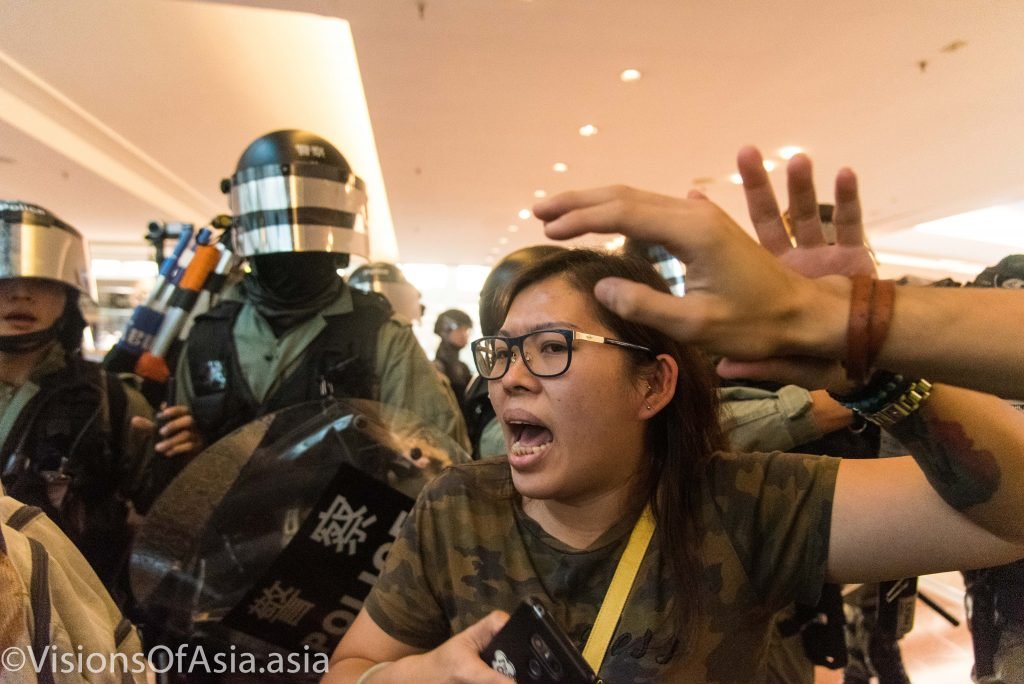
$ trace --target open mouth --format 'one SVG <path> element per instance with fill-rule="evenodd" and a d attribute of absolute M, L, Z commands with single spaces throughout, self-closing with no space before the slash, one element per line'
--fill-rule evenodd
<path fill-rule="evenodd" d="M 537 455 L 547 450 L 553 441 L 553 436 L 549 429 L 541 424 L 518 421 L 510 421 L 509 426 L 512 433 L 512 444 L 510 448 L 510 455 L 517 456 Z"/>

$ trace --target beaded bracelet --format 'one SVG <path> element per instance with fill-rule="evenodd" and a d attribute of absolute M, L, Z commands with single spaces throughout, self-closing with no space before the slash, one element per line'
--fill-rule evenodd
<path fill-rule="evenodd" d="M 864 386 L 849 394 L 842 395 L 829 391 L 830 396 L 847 408 L 862 413 L 875 413 L 903 393 L 909 384 L 902 376 L 888 371 L 881 370 L 875 372 Z"/>

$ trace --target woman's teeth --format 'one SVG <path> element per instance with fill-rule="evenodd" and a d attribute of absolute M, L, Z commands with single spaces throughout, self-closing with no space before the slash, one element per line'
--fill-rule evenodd
<path fill-rule="evenodd" d="M 521 444 L 523 443 L 518 440 L 512 444 L 510 451 L 511 455 L 516 456 L 524 456 L 534 454 L 539 454 L 545 451 L 550 447 L 551 443 L 550 441 L 539 445 L 529 446 Z"/>

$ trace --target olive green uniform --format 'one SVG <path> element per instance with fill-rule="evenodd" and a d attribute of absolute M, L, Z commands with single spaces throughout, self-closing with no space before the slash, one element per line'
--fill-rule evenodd
<path fill-rule="evenodd" d="M 466 448 L 469 444 L 464 420 L 451 392 L 438 380 L 435 369 L 418 343 L 407 320 L 396 315 L 379 328 L 376 352 L 376 372 L 380 390 L 379 400 L 383 403 L 410 411 Z M 345 286 L 334 302 L 317 314 L 277 337 L 269 324 L 252 303 L 245 301 L 237 287 L 225 297 L 242 300 L 244 304 L 232 331 L 240 365 L 254 397 L 262 401 L 272 395 L 284 380 L 300 365 L 305 351 L 326 326 L 325 318 L 353 312 L 352 292 Z M 187 363 L 188 343 L 182 349 L 176 373 L 177 402 L 191 407 L 195 396 Z"/>
<path fill-rule="evenodd" d="M 774 612 L 796 600 L 814 604 L 824 580 L 833 495 L 839 459 L 787 454 L 719 454 L 710 460 L 700 485 L 703 540 L 702 618 L 690 643 L 678 644 L 670 615 L 672 585 L 656 534 L 648 550 L 599 674 L 611 684 L 663 681 L 754 682 L 766 680 L 765 656 Z M 522 512 L 506 460 L 492 459 L 453 467 L 426 487 L 387 560 L 385 569 L 364 605 L 371 617 L 390 636 L 413 647 L 431 649 L 498 608 L 510 612 L 527 596 L 539 597 L 581 650 L 635 520 L 623 519 L 586 550 L 573 549 L 552 538 Z"/>

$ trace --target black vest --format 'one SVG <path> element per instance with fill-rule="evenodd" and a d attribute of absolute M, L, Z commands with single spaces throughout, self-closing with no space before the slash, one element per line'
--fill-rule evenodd
<path fill-rule="evenodd" d="M 122 430 L 127 402 L 125 390 L 117 378 L 101 370 L 99 365 L 76 357 L 68 357 L 66 368 L 43 379 L 39 391 L 23 409 L 0 451 L 0 467 L 6 492 L 23 503 L 41 508 L 79 548 L 104 583 L 112 590 L 127 557 L 130 539 L 127 523 L 126 495 L 121 490 L 135 465 L 124 462 Z"/>
<path fill-rule="evenodd" d="M 325 317 L 326 326 L 303 352 L 298 366 L 263 403 L 253 396 L 240 364 L 232 330 L 244 303 L 237 301 L 224 301 L 208 312 L 198 317 L 188 337 L 188 369 L 193 391 L 192 412 L 202 434 L 211 443 L 260 416 L 303 402 L 328 396 L 379 399 L 379 381 L 375 374 L 378 330 L 391 316 L 392 311 L 386 300 L 378 294 L 350 290 L 355 308 L 351 313 Z"/>

